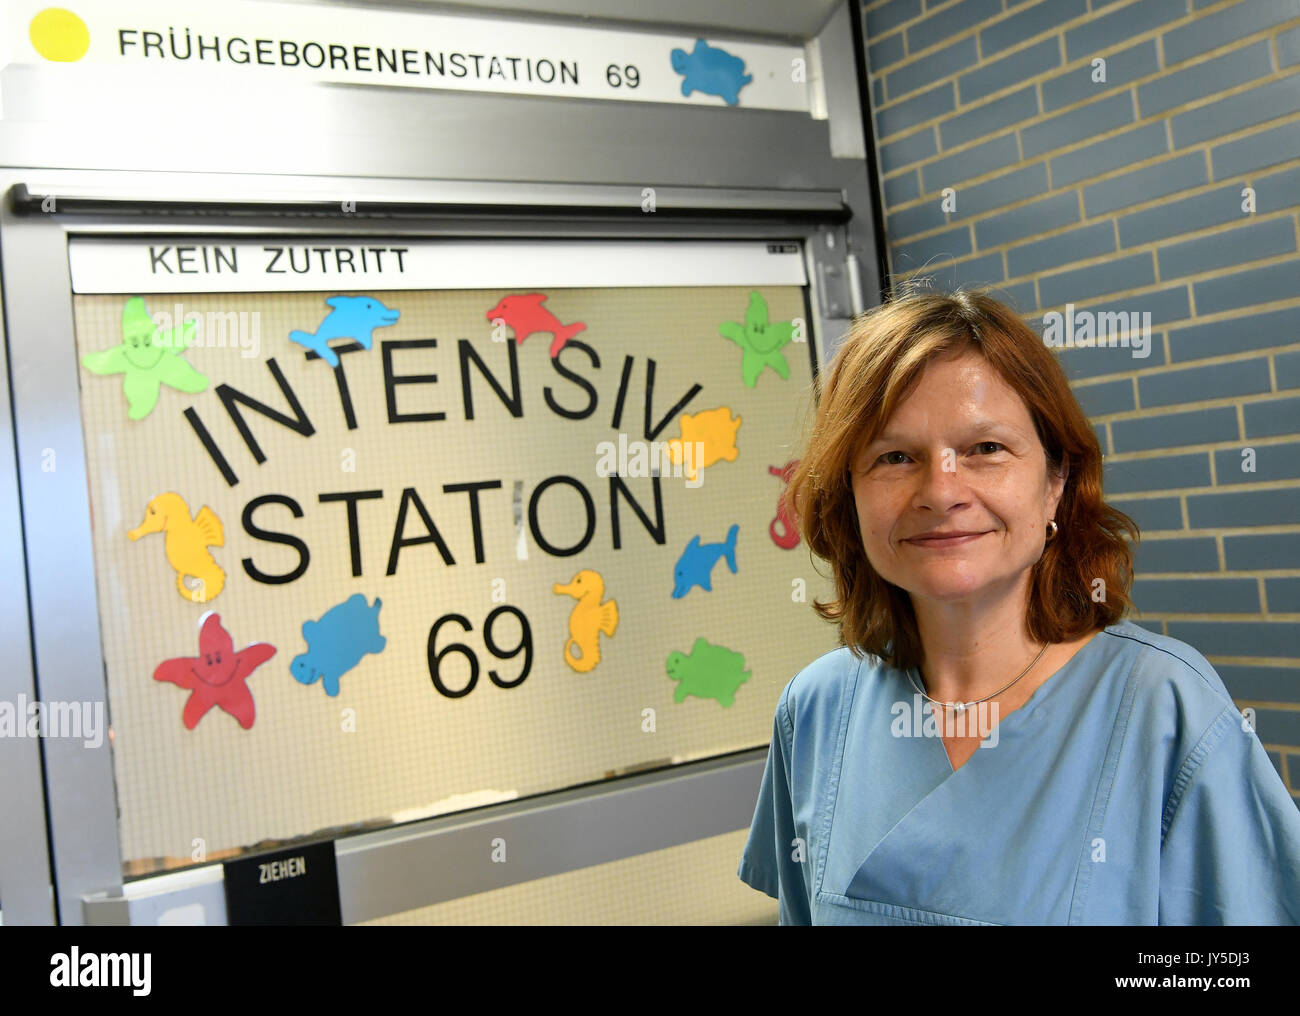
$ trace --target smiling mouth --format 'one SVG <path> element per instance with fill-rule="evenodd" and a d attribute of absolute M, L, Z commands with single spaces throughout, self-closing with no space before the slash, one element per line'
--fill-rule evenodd
<path fill-rule="evenodd" d="M 980 533 L 957 537 L 941 538 L 920 538 L 903 541 L 924 548 L 938 549 L 963 545 L 988 534 Z"/>

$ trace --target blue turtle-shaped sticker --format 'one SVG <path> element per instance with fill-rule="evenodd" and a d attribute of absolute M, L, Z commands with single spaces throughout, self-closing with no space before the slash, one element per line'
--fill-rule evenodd
<path fill-rule="evenodd" d="M 698 38 L 691 54 L 680 48 L 671 50 L 671 60 L 674 71 L 684 76 L 681 87 L 682 94 L 688 97 L 696 90 L 723 98 L 731 106 L 739 105 L 739 90 L 752 81 L 752 75 L 745 74 L 745 65 L 742 59 L 718 47 L 710 46 L 704 39 Z"/>
<path fill-rule="evenodd" d="M 377 597 L 372 605 L 367 605 L 365 595 L 358 593 L 328 610 L 319 620 L 303 622 L 302 633 L 308 645 L 307 652 L 296 656 L 291 663 L 291 671 L 296 680 L 305 685 L 309 685 L 320 679 L 327 694 L 332 697 L 339 695 L 339 678 L 358 664 L 365 654 L 382 652 L 387 640 L 379 633 L 378 618 L 381 602 Z"/>

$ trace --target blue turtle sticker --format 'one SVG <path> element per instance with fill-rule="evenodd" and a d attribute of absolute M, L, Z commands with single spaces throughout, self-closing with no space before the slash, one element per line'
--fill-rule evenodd
<path fill-rule="evenodd" d="M 387 640 L 379 633 L 377 617 L 382 603 L 377 597 L 372 605 L 367 605 L 365 595 L 358 593 L 328 610 L 319 620 L 308 620 L 303 623 L 302 634 L 308 645 L 307 652 L 296 656 L 291 663 L 291 672 L 296 680 L 305 685 L 321 680 L 327 695 L 335 698 L 339 693 L 339 678 L 358 664 L 365 654 L 382 652 Z"/>
<path fill-rule="evenodd" d="M 693 91 L 719 96 L 732 106 L 738 105 L 740 90 L 752 81 L 752 75 L 745 74 L 745 65 L 742 59 L 718 47 L 710 46 L 704 39 L 698 38 L 691 53 L 679 48 L 671 50 L 671 60 L 674 71 L 683 76 L 681 90 L 683 95 L 689 97 Z"/>

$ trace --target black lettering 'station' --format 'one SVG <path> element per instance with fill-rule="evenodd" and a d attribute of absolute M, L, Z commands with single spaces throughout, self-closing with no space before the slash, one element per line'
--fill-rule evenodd
<path fill-rule="evenodd" d="M 273 585 L 292 583 L 308 573 L 313 550 L 294 530 L 294 522 L 314 511 L 335 514 L 340 548 L 345 546 L 354 578 L 367 575 L 363 534 L 387 526 L 385 576 L 396 575 L 404 557 L 431 543 L 446 567 L 470 559 L 483 565 L 490 554 L 482 518 L 508 518 L 507 485 L 502 478 L 482 478 L 396 489 L 347 489 L 319 492 L 309 499 L 276 492 L 262 494 L 246 503 L 241 520 L 245 532 L 257 542 L 289 549 L 241 560 L 246 574 L 255 581 Z M 349 431 L 364 427 L 437 426 L 452 419 L 459 423 L 519 421 L 523 441 L 527 415 L 516 342 L 476 346 L 464 338 L 449 345 L 427 338 L 381 341 L 377 357 L 349 359 L 363 348 L 357 342 L 333 347 L 340 361 L 334 372 L 340 416 Z M 576 477 L 556 473 L 539 480 L 527 500 L 526 523 L 535 546 L 555 557 L 571 557 L 584 551 L 595 537 L 599 516 L 607 517 L 612 550 L 622 549 L 625 508 L 632 512 L 656 545 L 667 541 L 660 476 L 645 477 L 649 485 L 610 474 L 596 491 Z M 274 357 L 266 360 L 267 379 L 246 391 L 224 383 L 214 389 L 226 417 L 207 421 L 191 406 L 182 412 L 203 451 L 230 487 L 238 484 L 250 458 L 259 468 L 270 460 L 261 443 L 274 425 L 309 440 L 318 432 L 313 419 L 329 413 L 334 404 L 304 404 Z M 571 422 L 591 419 L 601 411 L 600 360 L 595 348 L 571 338 L 557 357 L 546 358 L 558 381 L 541 387 L 540 411 Z M 654 441 L 703 390 L 695 382 L 666 409 L 656 407 L 657 361 L 648 357 L 640 373 L 634 356 L 624 355 L 613 394 L 608 426 L 620 432 L 633 402 L 634 378 L 641 373 L 639 426 L 646 442 Z M 360 419 L 351 393 L 358 383 L 383 383 L 385 411 L 383 419 Z M 450 513 L 467 513 L 473 547 L 459 547 L 447 539 L 439 522 Z M 454 347 L 454 370 L 434 370 Z M 514 544 L 514 533 L 496 547 L 503 554 Z M 390 432 L 392 441 L 407 443 L 406 431 Z M 568 520 L 549 524 L 564 531 L 547 531 L 543 518 Z M 436 394 L 450 383 L 452 401 Z M 235 454 L 241 441 L 247 454 Z"/>

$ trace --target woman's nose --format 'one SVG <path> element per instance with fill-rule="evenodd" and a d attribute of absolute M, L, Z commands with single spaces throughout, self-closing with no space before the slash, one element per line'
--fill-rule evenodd
<path fill-rule="evenodd" d="M 963 498 L 967 485 L 961 474 L 955 453 L 950 449 L 939 449 L 921 464 L 917 472 L 918 480 L 913 499 L 916 504 L 940 511 L 945 511 Z"/>

